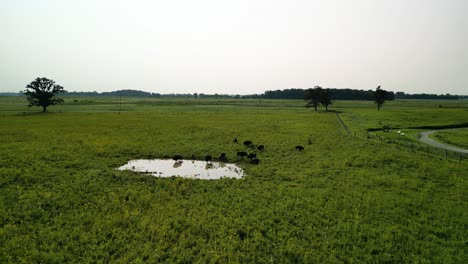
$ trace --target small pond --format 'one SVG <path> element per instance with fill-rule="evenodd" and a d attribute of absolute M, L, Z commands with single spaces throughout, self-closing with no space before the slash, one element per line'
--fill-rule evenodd
<path fill-rule="evenodd" d="M 157 177 L 165 177 L 178 176 L 186 178 L 210 180 L 224 178 L 234 178 L 238 179 L 243 178 L 244 174 L 243 170 L 235 164 L 216 162 L 212 162 L 208 163 L 204 161 L 190 160 L 181 160 L 177 161 L 166 159 L 154 159 L 150 160 L 146 159 L 141 159 L 137 160 L 131 160 L 126 164 L 118 168 L 118 170 L 129 170 L 151 175 Z"/>

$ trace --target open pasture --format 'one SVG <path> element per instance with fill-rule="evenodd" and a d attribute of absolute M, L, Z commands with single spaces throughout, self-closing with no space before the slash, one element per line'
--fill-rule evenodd
<path fill-rule="evenodd" d="M 399 100 L 386 102 L 380 111 L 377 111 L 375 104 L 373 102 L 365 101 L 360 102 L 352 101 L 341 101 L 336 104 L 336 109 L 342 112 L 341 116 L 348 125 L 351 130 L 362 131 L 371 128 L 381 129 L 385 126 L 401 129 L 415 128 L 424 126 L 441 127 L 457 124 L 466 124 L 468 127 L 468 100 Z"/>
<path fill-rule="evenodd" d="M 443 131 L 437 132 L 431 135 L 430 137 L 435 140 L 444 143 L 462 148 L 467 149 L 468 149 L 468 131 L 467 127 L 462 129 L 447 130 Z"/>
<path fill-rule="evenodd" d="M 376 106 L 371 102 L 350 102 L 340 101 L 336 109 L 341 112 L 341 117 L 353 133 L 360 135 L 365 135 L 367 130 L 378 130 L 373 132 L 375 134 L 389 140 L 396 140 L 411 143 L 417 143 L 421 132 L 429 130 L 456 127 L 468 127 L 468 100 L 399 100 L 387 102 L 380 111 L 376 111 Z M 468 137 L 459 136 L 457 140 L 458 144 L 467 144 Z M 387 132 L 382 131 L 385 126 L 392 128 Z M 397 132 L 399 131 L 403 132 L 403 134 Z"/>
<path fill-rule="evenodd" d="M 405 150 L 388 147 L 347 136 L 333 112 L 317 112 L 304 108 L 302 101 L 260 100 L 149 100 L 122 98 L 91 98 L 66 99 L 65 105 L 50 107 L 51 113 L 35 113 L 9 98 L 0 98 L 0 262 L 91 262 L 266 263 L 320 263 L 365 262 L 410 263 L 417 262 L 462 263 L 467 261 L 466 246 L 468 215 L 466 168 L 450 161 L 417 155 Z M 175 155 L 203 157 L 209 155 L 217 156 L 222 152 L 244 169 L 245 179 L 226 179 L 206 181 L 177 178 L 158 178 L 115 169 L 132 159 L 170 158 Z M 337 103 L 330 109 L 337 109 L 351 128 L 364 127 L 362 120 L 379 127 L 379 117 L 397 120 L 398 115 L 389 102 L 379 113 L 370 105 L 353 108 L 351 103 Z M 236 158 L 237 151 L 253 151 L 231 141 L 235 138 L 265 145 L 265 150 L 256 152 L 261 163 L 254 165 Z M 450 120 L 438 119 L 440 124 L 465 120 L 466 108 L 441 109 L 450 116 Z M 420 125 L 438 109 L 429 109 L 427 115 L 405 110 L 400 125 L 412 124 L 408 118 L 413 115 Z M 305 149 L 301 152 L 294 148 L 301 144 Z"/>

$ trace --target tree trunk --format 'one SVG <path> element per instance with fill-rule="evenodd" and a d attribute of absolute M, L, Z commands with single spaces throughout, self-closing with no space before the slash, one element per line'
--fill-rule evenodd
<path fill-rule="evenodd" d="M 379 103 L 378 105 L 378 111 L 380 111 L 380 109 L 381 105 Z"/>
<path fill-rule="evenodd" d="M 43 112 L 46 112 L 46 108 L 48 108 L 46 106 L 42 106 L 43 108 Z"/>
<path fill-rule="evenodd" d="M 326 109 L 327 112 L 328 110 L 328 105 L 325 105 Z"/>
<path fill-rule="evenodd" d="M 315 111 L 317 111 L 317 105 L 316 104 L 314 105 Z"/>

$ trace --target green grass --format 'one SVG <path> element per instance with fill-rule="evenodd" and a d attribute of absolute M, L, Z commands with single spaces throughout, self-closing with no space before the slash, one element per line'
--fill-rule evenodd
<path fill-rule="evenodd" d="M 384 125 L 400 129 L 405 129 L 423 126 L 444 126 L 465 123 L 468 121 L 468 100 L 443 100 L 439 101 L 435 100 L 431 101 L 409 100 L 399 100 L 397 101 L 387 102 L 378 112 L 373 102 L 361 102 L 354 105 L 350 102 L 337 102 L 337 110 L 342 111 L 341 116 L 353 131 L 363 131 L 369 128 L 375 128 L 382 129 Z M 438 105 L 443 105 L 442 109 Z M 338 103 L 341 103 L 339 107 Z"/>
<path fill-rule="evenodd" d="M 431 138 L 437 141 L 462 148 L 467 149 L 468 149 L 468 129 L 457 129 L 455 130 L 449 130 L 437 132 L 433 134 L 430 135 Z"/>
<path fill-rule="evenodd" d="M 116 100 L 95 98 L 90 102 L 70 102 L 49 108 L 53 113 L 42 114 L 25 111 L 19 101 L 13 102 L 0 98 L 0 261 L 18 263 L 109 262 L 228 263 L 337 263 L 363 262 L 412 263 L 416 262 L 463 263 L 467 261 L 466 247 L 468 216 L 466 166 L 446 160 L 417 155 L 408 151 L 347 136 L 332 112 L 317 112 L 303 108 L 303 101 L 247 100 L 141 100 L 124 98 L 121 114 Z M 225 151 L 231 160 L 244 147 L 231 143 L 234 137 L 266 146 L 266 150 L 258 155 L 261 161 L 258 166 L 239 161 L 248 176 L 242 180 L 227 179 L 208 181 L 173 178 L 156 178 L 114 169 L 131 159 L 169 157 L 175 154 L 203 156 L 209 154 L 216 156 Z M 362 116 L 361 108 L 347 105 L 340 109 L 338 101 L 334 106 L 348 116 Z M 304 145 L 305 152 L 294 151 L 295 145 Z M 457 116 L 464 116 L 463 109 L 457 108 Z M 353 127 L 362 125 L 348 122 Z M 313 145 L 306 144 L 311 137 Z"/>
<path fill-rule="evenodd" d="M 424 131 L 439 128 L 449 127 L 455 125 L 468 126 L 468 100 L 398 100 L 385 103 L 381 110 L 377 111 L 375 104 L 371 102 L 362 101 L 358 102 L 354 101 L 345 101 L 337 102 L 336 108 L 344 122 L 346 123 L 352 132 L 363 137 L 367 134 L 366 129 L 378 129 L 374 134 L 383 137 L 387 140 L 396 140 L 409 143 L 415 143 L 419 144 L 419 134 Z M 394 129 L 388 132 L 380 131 L 384 126 L 388 126 Z M 395 132 L 398 131 L 405 132 L 404 137 Z M 434 127 L 424 129 L 421 127 Z"/>

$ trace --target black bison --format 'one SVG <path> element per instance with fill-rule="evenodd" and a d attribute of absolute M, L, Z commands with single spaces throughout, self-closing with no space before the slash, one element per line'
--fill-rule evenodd
<path fill-rule="evenodd" d="M 256 158 L 256 153 L 251 153 L 246 157 L 248 158 L 252 160 L 252 159 Z"/>
<path fill-rule="evenodd" d="M 253 143 L 252 141 L 244 141 L 243 144 L 244 146 L 248 147 L 254 144 Z"/>
<path fill-rule="evenodd" d="M 248 155 L 246 152 L 242 151 L 241 152 L 237 152 L 237 156 L 242 158 Z"/>
<path fill-rule="evenodd" d="M 265 147 L 263 146 L 265 145 L 260 145 L 256 148 L 258 149 L 256 150 L 263 151 Z"/>
<path fill-rule="evenodd" d="M 210 162 L 212 160 L 212 156 L 211 155 L 207 155 L 205 158 L 206 163 L 207 162 Z"/>
<path fill-rule="evenodd" d="M 174 157 L 173 155 L 173 160 L 178 161 L 176 160 L 181 160 L 184 158 L 180 155 L 175 155 Z"/>
<path fill-rule="evenodd" d="M 258 165 L 260 161 L 259 159 L 255 158 L 251 160 L 250 163 L 251 164 L 253 164 Z"/>
<path fill-rule="evenodd" d="M 233 141 L 233 143 L 239 144 L 238 143 L 238 139 L 236 137 Z"/>
<path fill-rule="evenodd" d="M 300 151 L 304 150 L 304 147 L 303 146 L 299 146 L 299 145 L 295 147 L 295 149 Z"/>
<path fill-rule="evenodd" d="M 227 161 L 226 153 L 221 153 L 220 157 L 219 158 L 220 161 Z"/>

